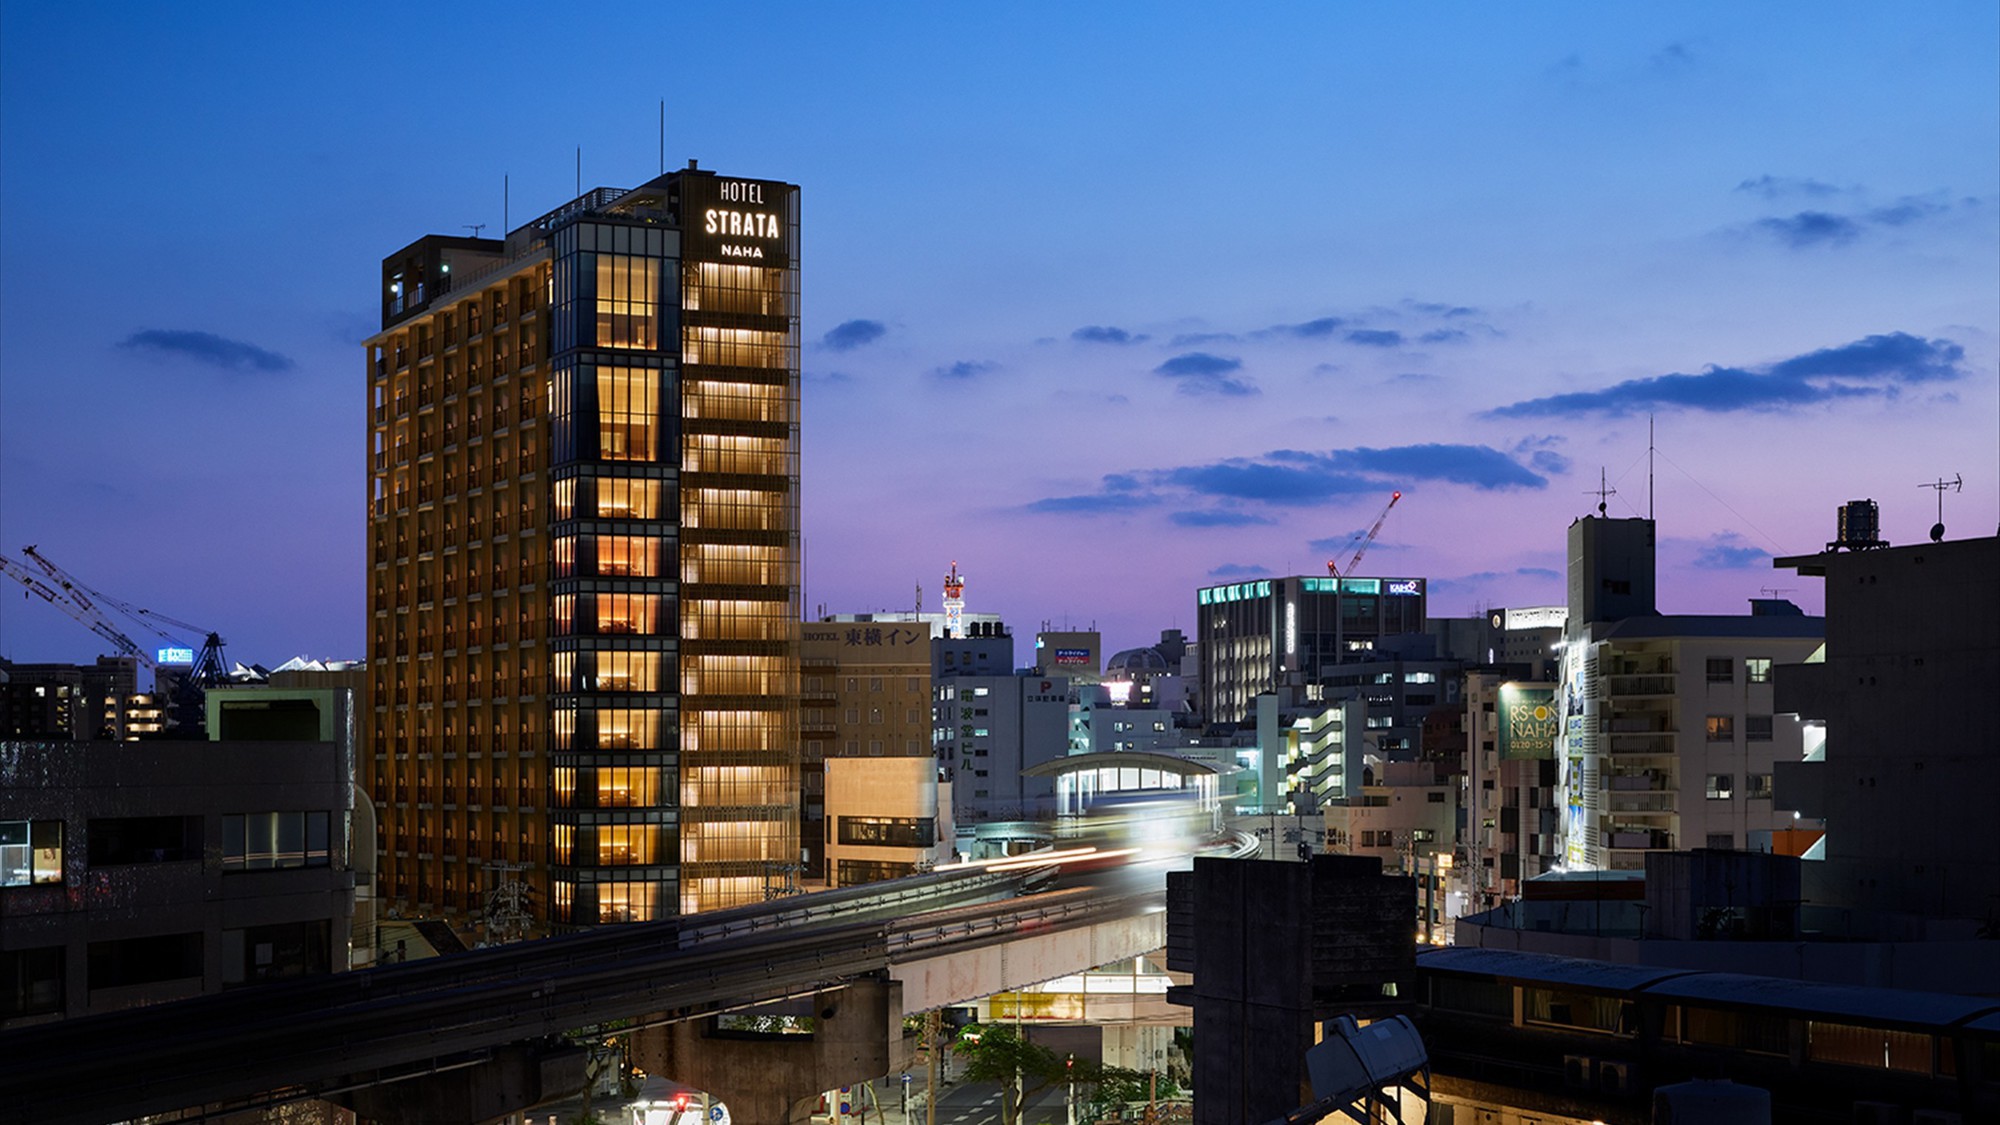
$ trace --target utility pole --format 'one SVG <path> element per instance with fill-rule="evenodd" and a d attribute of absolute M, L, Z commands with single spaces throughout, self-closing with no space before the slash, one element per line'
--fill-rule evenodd
<path fill-rule="evenodd" d="M 926 1125 L 937 1125 L 937 1095 L 941 1077 L 941 1059 L 943 1048 L 941 1041 L 941 1010 L 933 1009 L 925 1015 L 925 1035 L 929 1050 L 926 1101 Z"/>

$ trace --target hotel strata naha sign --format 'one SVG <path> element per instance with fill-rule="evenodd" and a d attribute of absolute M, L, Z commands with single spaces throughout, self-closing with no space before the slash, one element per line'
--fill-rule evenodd
<path fill-rule="evenodd" d="M 779 268 L 790 267 L 789 224 L 795 186 L 779 182 L 690 175 L 682 179 L 683 242 L 687 256 L 697 260 L 733 262 Z"/>

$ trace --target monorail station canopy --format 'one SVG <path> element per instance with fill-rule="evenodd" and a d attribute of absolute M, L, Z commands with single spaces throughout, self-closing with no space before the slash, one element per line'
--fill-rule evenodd
<path fill-rule="evenodd" d="M 1065 756 L 1023 770 L 1023 777 L 1053 778 L 1058 816 L 1082 816 L 1100 800 L 1191 795 L 1201 810 L 1211 812 L 1218 808 L 1218 768 L 1215 764 L 1172 754 L 1147 751 L 1112 751 Z"/>

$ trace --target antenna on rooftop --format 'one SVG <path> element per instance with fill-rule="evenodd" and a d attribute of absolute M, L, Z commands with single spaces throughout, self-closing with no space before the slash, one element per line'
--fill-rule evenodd
<path fill-rule="evenodd" d="M 475 224 L 461 224 L 464 228 L 472 231 L 472 237 L 478 238 L 487 224 L 481 223 Z"/>
<path fill-rule="evenodd" d="M 1944 494 L 1948 491 L 1962 491 L 1963 484 L 1962 475 L 1955 473 L 1953 480 L 1947 481 L 1940 476 L 1935 482 L 1921 484 L 1917 487 L 1932 489 L 1937 492 L 1938 512 L 1938 520 L 1929 533 L 1932 542 L 1942 542 L 1945 530 L 1942 518 L 1942 505 Z"/>
<path fill-rule="evenodd" d="M 1766 597 L 1773 598 L 1779 597 L 1787 593 L 1795 592 L 1797 588 L 1761 587 L 1759 592 Z"/>
<path fill-rule="evenodd" d="M 1654 519 L 1654 467 L 1653 460 L 1655 451 L 1654 432 L 1654 416 L 1649 413 L 1648 479 L 1648 507 L 1647 516 L 1649 520 Z"/>
<path fill-rule="evenodd" d="M 1617 494 L 1617 490 L 1609 488 L 1606 480 L 1605 471 L 1601 466 L 1600 471 L 1600 488 L 1596 490 L 1586 490 L 1586 494 L 1596 495 L 1600 499 L 1597 508 L 1601 517 L 1607 516 L 1608 507 L 1607 501 L 1609 495 Z"/>

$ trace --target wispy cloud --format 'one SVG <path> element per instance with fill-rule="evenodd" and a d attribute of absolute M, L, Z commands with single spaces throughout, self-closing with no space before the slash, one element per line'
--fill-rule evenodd
<path fill-rule="evenodd" d="M 1737 192 L 1753 194 L 1769 200 L 1795 196 L 1822 198 L 1841 194 L 1842 190 L 1834 185 L 1806 177 L 1776 176 L 1767 173 L 1758 177 L 1741 181 L 1733 190 Z"/>
<path fill-rule="evenodd" d="M 1769 552 L 1745 542 L 1738 532 L 1722 532 L 1713 536 L 1698 549 L 1692 561 L 1693 566 L 1704 569 L 1739 570 L 1767 568 L 1771 557 Z"/>
<path fill-rule="evenodd" d="M 1923 338 L 1900 332 L 1870 336 L 1849 344 L 1817 350 L 1756 368 L 1710 366 L 1698 374 L 1674 373 L 1625 381 L 1600 390 L 1575 392 L 1522 401 L 1487 412 L 1496 417 L 1566 416 L 1584 414 L 1624 415 L 1648 410 L 1677 408 L 1715 413 L 1782 410 L 1854 398 L 1895 396 L 1903 386 L 1950 381 L 1964 376 L 1963 347 L 1949 340 Z"/>
<path fill-rule="evenodd" d="M 1345 337 L 1347 342 L 1364 346 L 1387 348 L 1399 347 L 1403 342 L 1402 333 L 1392 330 L 1360 329 L 1348 332 Z"/>
<path fill-rule="evenodd" d="M 119 343 L 121 347 L 186 358 L 225 370 L 275 373 L 293 370 L 297 364 L 289 357 L 248 343 L 201 331 L 187 330 L 149 329 L 136 332 Z"/>
<path fill-rule="evenodd" d="M 1851 218 L 1823 211 L 1801 211 L 1789 216 L 1764 218 L 1755 223 L 1756 228 L 1795 249 L 1819 245 L 1840 245 L 1854 240 L 1861 232 L 1861 225 Z"/>
<path fill-rule="evenodd" d="M 1207 510 L 1187 510 L 1172 512 L 1169 517 L 1170 521 L 1178 526 L 1193 528 L 1232 527 L 1266 525 L 1276 522 L 1267 517 L 1230 509 L 1211 509 Z"/>
<path fill-rule="evenodd" d="M 1204 352 L 1189 352 L 1168 359 L 1154 369 L 1156 374 L 1175 380 L 1181 392 L 1191 394 L 1218 394 L 1228 396 L 1245 396 L 1259 393 L 1254 383 L 1230 377 L 1242 367 L 1241 359 L 1214 355 Z"/>
<path fill-rule="evenodd" d="M 1126 345 L 1141 342 L 1147 339 L 1146 335 L 1132 333 L 1124 329 L 1113 326 L 1093 326 L 1079 327 L 1071 333 L 1071 339 L 1079 342 L 1118 345 Z"/>
<path fill-rule="evenodd" d="M 1905 228 L 1949 215 L 1958 207 L 1977 207 L 1978 200 L 1951 201 L 1942 191 L 1922 196 L 1904 196 L 1891 203 L 1845 212 L 1816 208 L 1756 220 L 1749 228 L 1754 232 L 1771 238 L 1792 249 L 1841 246 L 1851 243 L 1873 231 Z"/>
<path fill-rule="evenodd" d="M 1045 498 L 1026 505 L 1028 510 L 1037 512 L 1092 515 L 1128 512 L 1155 506 L 1162 502 L 1159 496 L 1150 493 L 1130 491 L 1107 487 L 1104 491 L 1070 496 Z"/>
<path fill-rule="evenodd" d="M 936 377 L 952 380 L 963 381 L 969 380 L 998 369 L 998 365 L 990 361 L 980 361 L 963 360 L 932 369 L 931 374 Z"/>
<path fill-rule="evenodd" d="M 1272 575 L 1272 571 L 1263 565 L 1230 563 L 1218 566 L 1207 572 L 1207 577 L 1216 578 L 1260 577 Z"/>
<path fill-rule="evenodd" d="M 1182 526 L 1232 526 L 1271 521 L 1270 511 L 1327 504 L 1358 495 L 1377 495 L 1418 482 L 1447 482 L 1485 491 L 1546 488 L 1548 479 L 1498 450 L 1483 446 L 1431 444 L 1381 448 L 1363 447 L 1322 451 L 1276 450 L 1260 455 L 1106 476 L 1098 493 L 1046 499 L 1028 505 L 1029 510 L 1088 514 L 1172 503 L 1177 511 L 1170 518 Z"/>
<path fill-rule="evenodd" d="M 1545 567 L 1524 566 L 1508 570 L 1490 570 L 1455 576 L 1430 578 L 1427 589 L 1433 596 L 1445 592 L 1456 592 L 1476 589 L 1503 582 L 1514 582 L 1521 579 L 1529 579 L 1541 582 L 1561 581 L 1564 577 L 1558 570 Z"/>
<path fill-rule="evenodd" d="M 1335 316 L 1326 316 L 1299 323 L 1273 325 L 1259 331 L 1256 335 L 1265 336 L 1279 336 L 1303 339 L 1320 339 L 1330 337 L 1348 322 L 1343 318 Z"/>
<path fill-rule="evenodd" d="M 879 321 L 867 319 L 852 319 L 839 324 L 824 334 L 821 342 L 827 349 L 839 352 L 851 351 L 880 339 L 888 332 L 887 326 Z"/>

